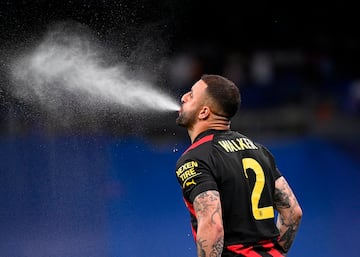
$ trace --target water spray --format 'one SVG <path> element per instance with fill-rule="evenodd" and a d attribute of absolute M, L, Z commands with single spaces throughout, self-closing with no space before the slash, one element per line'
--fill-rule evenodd
<path fill-rule="evenodd" d="M 128 73 L 126 63 L 109 64 L 98 45 L 93 44 L 91 40 L 83 34 L 70 33 L 61 26 L 57 26 L 47 33 L 37 46 L 15 59 L 11 68 L 11 74 L 14 86 L 14 94 L 25 101 L 37 102 L 50 109 L 54 109 L 58 106 L 66 104 L 68 98 L 76 98 L 81 105 L 90 106 L 102 105 L 118 107 L 123 107 L 134 112 L 159 111 L 178 111 L 179 103 L 163 91 L 146 81 L 133 77 Z"/>

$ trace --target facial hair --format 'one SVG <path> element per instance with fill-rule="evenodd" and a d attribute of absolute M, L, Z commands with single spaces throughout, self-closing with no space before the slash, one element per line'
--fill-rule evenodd
<path fill-rule="evenodd" d="M 196 120 L 196 111 L 192 111 L 188 112 L 183 112 L 179 113 L 179 115 L 176 120 L 176 124 L 183 127 L 187 128 L 191 128 L 195 122 Z"/>

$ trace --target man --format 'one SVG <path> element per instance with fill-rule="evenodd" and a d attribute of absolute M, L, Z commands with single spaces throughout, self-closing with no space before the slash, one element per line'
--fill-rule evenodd
<path fill-rule="evenodd" d="M 278 257 L 283 256 L 288 252 L 298 230 L 302 215 L 302 211 L 290 187 L 276 166 L 273 156 L 264 146 L 254 142 L 245 136 L 230 129 L 230 120 L 236 113 L 240 104 L 240 94 L 236 85 L 228 79 L 218 75 L 203 75 L 181 99 L 181 106 L 176 123 L 186 128 L 192 143 L 179 159 L 176 165 L 176 175 L 181 186 L 185 203 L 190 213 L 193 233 L 197 248 L 197 257 L 220 257 L 249 256 L 253 257 L 270 256 Z M 275 224 L 275 213 L 274 209 L 278 211 L 278 217 Z"/>

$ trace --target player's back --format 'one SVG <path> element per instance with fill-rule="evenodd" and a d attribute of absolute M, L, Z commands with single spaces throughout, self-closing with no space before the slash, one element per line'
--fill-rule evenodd
<path fill-rule="evenodd" d="M 255 143 L 245 136 L 237 132 L 229 131 L 208 130 L 198 135 L 194 142 L 180 157 L 176 165 L 176 175 L 183 191 L 185 203 L 190 213 L 193 232 L 196 239 L 197 220 L 193 204 L 195 197 L 204 191 L 213 190 L 219 191 L 221 200 L 224 231 L 224 251 L 222 256 L 248 256 L 249 251 L 261 252 L 270 253 L 276 244 L 279 234 L 274 219 L 273 197 L 275 189 L 275 180 L 281 176 L 275 164 L 274 158 L 268 150 L 262 145 Z M 276 256 L 282 256 L 279 251 Z M 252 256 L 263 256 L 259 254 Z"/>
<path fill-rule="evenodd" d="M 213 173 L 221 196 L 226 244 L 225 246 L 234 245 L 246 245 L 277 238 L 279 234 L 274 221 L 274 217 L 273 198 L 275 186 L 275 180 L 281 176 L 275 165 L 274 159 L 270 152 L 263 146 L 255 143 L 245 136 L 239 133 L 231 131 L 215 131 L 212 143 L 212 162 L 214 166 Z"/>

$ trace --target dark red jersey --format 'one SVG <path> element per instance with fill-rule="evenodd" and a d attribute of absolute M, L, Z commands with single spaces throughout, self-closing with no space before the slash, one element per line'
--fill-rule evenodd
<path fill-rule="evenodd" d="M 225 131 L 209 130 L 200 134 L 179 159 L 176 165 L 176 175 L 181 187 L 186 206 L 189 210 L 194 237 L 196 238 L 197 222 L 195 212 L 193 208 L 193 201 L 198 194 L 208 190 L 218 190 L 221 199 L 224 230 L 224 247 L 223 256 L 263 256 L 259 254 L 264 251 L 273 256 L 282 256 L 277 250 L 273 249 L 276 244 L 279 232 L 275 224 L 274 198 L 275 180 L 281 176 L 271 153 L 262 145 L 254 142 L 245 136 L 235 131 Z"/>

